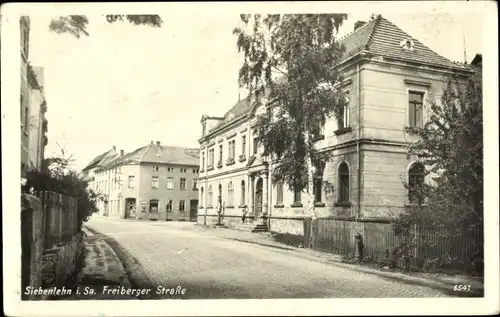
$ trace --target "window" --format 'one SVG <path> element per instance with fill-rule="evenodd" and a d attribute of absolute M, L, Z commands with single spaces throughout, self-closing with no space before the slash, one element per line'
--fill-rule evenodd
<path fill-rule="evenodd" d="M 214 164 L 214 150 L 215 149 L 211 148 L 208 153 L 209 153 L 208 158 L 208 165 L 211 166 Z"/>
<path fill-rule="evenodd" d="M 345 102 L 343 106 L 340 111 L 338 119 L 338 129 L 341 129 L 346 128 L 350 126 L 350 102 L 349 91 L 345 91 Z"/>
<path fill-rule="evenodd" d="M 167 200 L 166 206 L 166 210 L 167 212 L 172 211 L 173 201 L 171 200 Z"/>
<path fill-rule="evenodd" d="M 187 169 L 183 168 L 180 169 L 181 173 L 187 173 Z"/>
<path fill-rule="evenodd" d="M 418 128 L 422 127 L 423 123 L 423 101 L 424 93 L 420 92 L 410 91 L 409 94 L 409 126 L 411 127 Z"/>
<path fill-rule="evenodd" d="M 29 107 L 27 106 L 25 106 L 25 110 L 24 123 L 25 130 L 28 130 L 29 122 Z"/>
<path fill-rule="evenodd" d="M 243 205 L 245 205 L 245 201 L 246 189 L 245 182 L 246 181 L 242 180 L 241 185 L 241 200 L 240 204 Z"/>
<path fill-rule="evenodd" d="M 204 198 L 204 191 L 203 187 L 201 187 L 200 192 L 200 196 L 199 200 L 200 202 L 200 206 L 203 207 L 204 205 L 203 206 Z"/>
<path fill-rule="evenodd" d="M 201 153 L 202 159 L 201 169 L 203 170 L 205 166 L 205 157 L 203 152 Z"/>
<path fill-rule="evenodd" d="M 322 185 L 323 181 L 322 178 L 318 177 L 316 177 L 315 176 L 313 185 L 314 195 L 314 202 L 321 202 L 322 200 Z"/>
<path fill-rule="evenodd" d="M 410 204 L 423 204 L 422 194 L 421 196 L 420 191 L 424 184 L 424 171 L 425 169 L 422 163 L 414 163 L 409 170 L 408 181 L 408 199 Z"/>
<path fill-rule="evenodd" d="M 229 140 L 228 147 L 229 145 L 228 158 L 230 159 L 234 159 L 235 157 L 235 140 L 231 140 L 230 142 Z"/>
<path fill-rule="evenodd" d="M 150 200 L 150 208 L 149 212 L 152 213 L 158 213 L 158 209 L 159 205 L 158 200 Z"/>
<path fill-rule="evenodd" d="M 159 166 L 153 166 L 152 169 L 154 172 L 158 172 L 159 170 Z"/>
<path fill-rule="evenodd" d="M 296 188 L 294 190 L 294 203 L 296 204 L 300 204 L 301 202 L 301 190 Z"/>
<path fill-rule="evenodd" d="M 186 178 L 180 178 L 180 189 L 181 191 L 185 191 L 186 189 Z"/>
<path fill-rule="evenodd" d="M 207 205 L 208 207 L 212 207 L 213 201 L 213 190 L 211 184 L 208 189 L 208 196 L 207 200 L 208 198 Z"/>
<path fill-rule="evenodd" d="M 346 162 L 342 162 L 339 167 L 338 169 L 339 177 L 339 197 L 338 201 L 341 202 L 348 202 L 349 200 L 349 168 Z"/>
<path fill-rule="evenodd" d="M 192 190 L 198 190 L 197 184 L 197 182 L 198 184 L 197 179 L 193 179 L 193 185 Z"/>
<path fill-rule="evenodd" d="M 246 151 L 245 148 L 246 150 L 246 137 L 244 134 L 242 137 L 242 155 L 245 155 Z"/>
<path fill-rule="evenodd" d="M 166 188 L 172 190 L 170 189 L 174 189 L 174 181 L 173 177 L 168 177 L 166 181 Z"/>
<path fill-rule="evenodd" d="M 233 206 L 234 196 L 234 190 L 232 182 L 229 182 L 228 187 L 228 206 Z"/>
<path fill-rule="evenodd" d="M 219 145 L 219 161 L 222 161 L 223 157 L 223 145 L 221 145 L 223 144 Z"/>
<path fill-rule="evenodd" d="M 185 211 L 185 202 L 186 201 L 183 200 L 179 201 L 179 211 Z"/>
<path fill-rule="evenodd" d="M 276 204 L 279 205 L 283 204 L 283 183 L 281 181 L 276 184 Z"/>
<path fill-rule="evenodd" d="M 258 148 L 258 140 L 256 136 L 253 140 L 253 153 L 254 155 L 257 154 Z"/>
<path fill-rule="evenodd" d="M 319 122 L 315 122 L 317 123 L 313 126 L 311 133 L 312 131 L 311 135 L 313 140 L 316 140 L 322 137 L 323 135 L 324 126 Z"/>
<path fill-rule="evenodd" d="M 159 180 L 158 176 L 152 176 L 152 185 L 151 183 L 152 189 L 158 189 L 159 187 Z"/>
<path fill-rule="evenodd" d="M 173 172 L 174 169 L 172 167 L 168 167 L 167 170 L 167 172 Z"/>

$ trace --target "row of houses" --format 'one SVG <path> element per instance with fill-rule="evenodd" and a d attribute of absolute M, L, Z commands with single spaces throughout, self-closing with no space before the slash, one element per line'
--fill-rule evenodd
<path fill-rule="evenodd" d="M 21 139 L 21 177 L 24 178 L 28 169 L 41 169 L 44 156 L 44 149 L 48 142 L 47 134 L 48 128 L 48 122 L 45 115 L 47 111 L 47 104 L 44 93 L 44 68 L 32 66 L 29 62 L 30 19 L 26 16 L 20 17 L 20 47 L 21 69 L 20 103 Z"/>
<path fill-rule="evenodd" d="M 439 55 L 383 17 L 379 16 L 369 22 L 363 24 L 341 40 L 346 49 L 338 69 L 344 79 L 342 88 L 348 97 L 347 103 L 339 117 L 328 120 L 315 137 L 317 150 L 331 153 L 331 160 L 320 165 L 314 180 L 314 201 L 317 216 L 344 220 L 373 221 L 389 218 L 402 211 L 407 205 L 416 203 L 414 195 L 404 187 L 404 183 L 419 184 L 428 181 L 423 176 L 424 167 L 417 158 L 407 155 L 407 145 L 417 140 L 417 136 L 405 131 L 407 127 L 422 127 L 429 115 L 429 103 L 433 101 L 439 104 L 445 86 L 452 75 L 467 77 L 473 72 L 468 65 L 453 62 Z M 265 213 L 268 217 L 267 227 L 273 231 L 303 234 L 303 220 L 308 212 L 305 206 L 305 193 L 292 190 L 285 185 L 272 183 L 273 167 L 277 163 L 262 155 L 263 149 L 256 137 L 256 118 L 263 109 L 256 108 L 250 96 L 238 102 L 222 116 L 201 115 L 202 132 L 199 149 L 175 148 L 152 143 L 127 154 L 117 153 L 115 148 L 96 157 L 84 170 L 94 189 L 110 197 L 101 207 L 102 214 L 124 218 L 197 220 L 200 224 L 211 225 L 219 221 L 219 206 L 223 211 L 225 224 L 236 225 L 245 210 L 250 223 L 257 222 Z"/>
<path fill-rule="evenodd" d="M 195 149 L 162 145 L 159 141 L 152 142 L 129 153 L 125 153 L 124 150 L 117 151 L 115 146 L 94 158 L 82 171 L 82 175 L 89 183 L 89 188 L 102 195 L 104 199 L 99 203 L 99 214 L 103 216 L 122 218 L 161 220 L 174 220 L 195 221 L 198 208 L 198 188 L 197 181 L 199 170 L 199 150 Z"/>

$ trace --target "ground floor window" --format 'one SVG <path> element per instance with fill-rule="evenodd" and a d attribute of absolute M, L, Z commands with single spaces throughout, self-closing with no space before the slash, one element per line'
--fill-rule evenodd
<path fill-rule="evenodd" d="M 166 206 L 166 210 L 167 212 L 171 212 L 172 210 L 173 205 L 173 201 L 171 200 L 167 200 Z"/>
<path fill-rule="evenodd" d="M 185 201 L 183 200 L 182 199 L 179 203 L 179 211 L 185 211 Z"/>

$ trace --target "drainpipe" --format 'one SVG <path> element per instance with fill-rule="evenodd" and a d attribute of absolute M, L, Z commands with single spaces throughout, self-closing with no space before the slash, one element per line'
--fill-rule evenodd
<path fill-rule="evenodd" d="M 361 122 L 361 117 L 360 115 L 361 113 L 360 108 L 361 104 L 360 73 L 360 66 L 358 62 L 357 67 L 357 91 L 358 113 L 358 129 L 356 146 L 357 156 L 357 181 L 358 185 L 357 196 L 358 204 L 357 208 L 356 221 L 360 217 L 361 211 L 360 212 L 361 196 L 361 176 L 360 161 L 361 163 L 360 156 L 360 144 Z"/>

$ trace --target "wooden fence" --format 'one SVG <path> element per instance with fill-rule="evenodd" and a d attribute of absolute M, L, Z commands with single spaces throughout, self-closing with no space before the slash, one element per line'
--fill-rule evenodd
<path fill-rule="evenodd" d="M 342 255 L 354 254 L 356 249 L 355 242 L 355 237 L 358 233 L 363 237 L 364 255 L 376 261 L 380 261 L 391 255 L 395 248 L 402 244 L 402 237 L 395 235 L 391 222 L 373 222 L 320 218 L 313 222 L 308 218 L 304 218 L 304 246 L 320 251 Z M 482 252 L 483 244 L 483 232 L 481 227 L 462 232 L 433 228 L 425 228 L 414 226 L 409 237 L 412 258 L 421 261 L 429 261 L 435 259 L 445 259 L 467 263 L 477 252 Z M 309 242 L 313 240 L 313 246 Z"/>
<path fill-rule="evenodd" d="M 76 268 L 76 262 L 82 251 L 83 241 L 83 236 L 79 229 L 78 217 L 77 198 L 69 197 L 53 192 L 36 192 L 31 195 L 23 194 L 21 202 L 22 274 L 22 286 L 23 290 L 28 286 L 36 287 L 68 286 L 68 282 Z M 22 299 L 36 299 L 31 296 L 24 296 L 24 291 Z"/>

